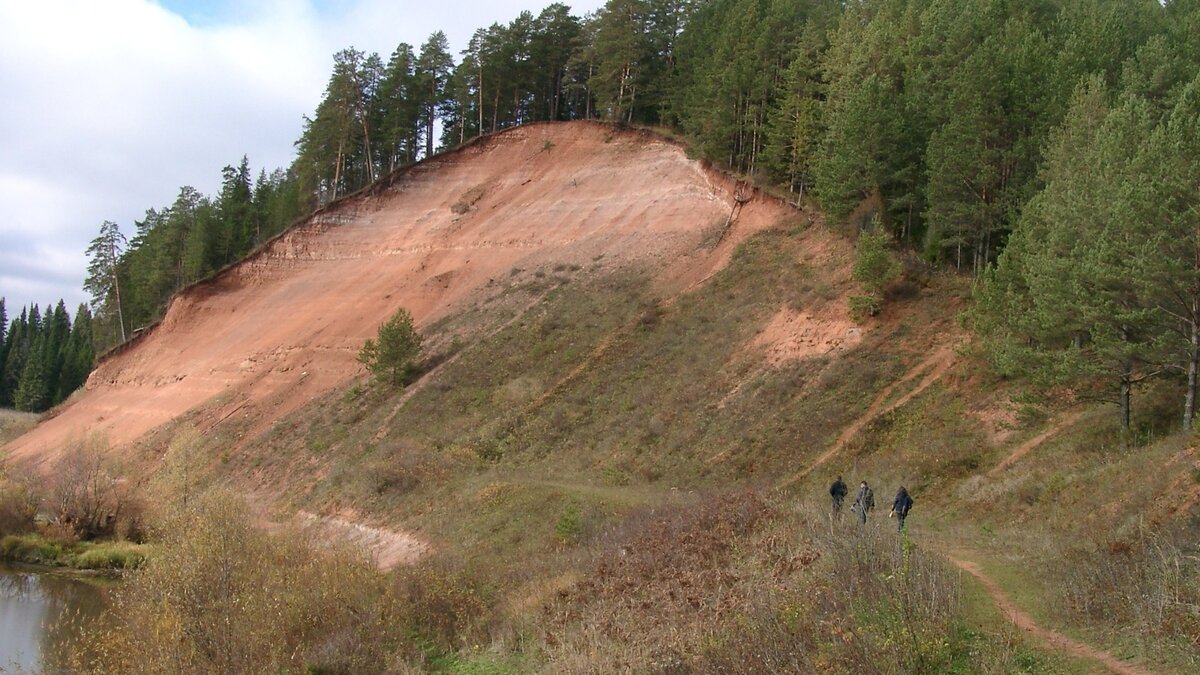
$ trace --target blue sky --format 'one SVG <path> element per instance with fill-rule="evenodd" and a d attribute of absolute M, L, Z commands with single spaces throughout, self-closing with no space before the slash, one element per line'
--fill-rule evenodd
<path fill-rule="evenodd" d="M 435 30 L 444 29 L 456 54 L 476 28 L 510 20 L 525 8 L 537 14 L 548 0 L 517 0 L 417 2 L 386 0 L 222 0 L 211 2 L 180 0 L 0 0 L 0 179 L 0 296 L 5 298 L 10 319 L 22 306 L 66 300 L 71 311 L 87 297 L 81 288 L 87 263 L 84 251 L 104 220 L 114 220 L 129 235 L 147 208 L 168 206 L 185 184 L 211 195 L 218 188 L 221 168 L 248 156 L 253 171 L 289 165 L 303 119 L 318 103 L 328 77 L 333 53 L 349 45 L 386 56 L 402 41 L 418 46 Z M 567 2 L 579 16 L 600 7 L 603 0 Z"/>

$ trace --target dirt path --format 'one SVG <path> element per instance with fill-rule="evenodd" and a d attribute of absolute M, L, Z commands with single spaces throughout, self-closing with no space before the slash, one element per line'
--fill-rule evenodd
<path fill-rule="evenodd" d="M 870 404 L 865 412 L 839 434 L 833 445 L 802 470 L 788 478 L 780 484 L 780 488 L 785 488 L 802 479 L 826 462 L 845 447 L 869 422 L 878 417 L 896 410 L 924 391 L 934 382 L 941 378 L 954 362 L 954 352 L 956 343 L 947 343 L 937 348 L 930 355 L 908 371 L 902 378 L 891 383 L 882 390 Z M 915 379 L 923 374 L 925 375 L 915 387 L 891 403 L 886 403 L 898 387 Z"/>
<path fill-rule="evenodd" d="M 1055 630 L 1041 627 L 1008 596 L 995 580 L 985 574 L 978 563 L 951 554 L 947 556 L 948 560 L 957 567 L 976 578 L 984 587 L 988 594 L 1008 619 L 1021 630 L 1031 634 L 1055 649 L 1078 658 L 1091 660 L 1100 663 L 1113 672 L 1125 675 L 1153 675 L 1151 671 L 1126 663 L 1109 653 L 1073 639 Z"/>
<path fill-rule="evenodd" d="M 353 545 L 362 547 L 370 551 L 374 557 L 378 567 L 383 570 L 388 570 L 398 565 L 415 563 L 430 548 L 427 543 L 404 531 L 373 527 L 341 518 L 329 516 L 323 517 L 309 512 L 301 511 L 297 515 L 301 522 L 315 530 L 314 534 L 319 538 L 345 541 Z"/>
<path fill-rule="evenodd" d="M 1079 419 L 1082 415 L 1082 411 L 1075 411 L 1064 416 L 1042 433 L 1023 443 L 1019 446 L 986 474 L 987 478 L 995 478 L 1006 469 L 1021 459 L 1048 439 Z"/>

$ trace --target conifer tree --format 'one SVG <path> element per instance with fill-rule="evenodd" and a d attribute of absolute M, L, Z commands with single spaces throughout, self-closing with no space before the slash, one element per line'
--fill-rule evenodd
<path fill-rule="evenodd" d="M 77 310 L 64 353 L 62 371 L 56 396 L 57 401 L 65 400 L 70 394 L 84 384 L 94 365 L 95 353 L 91 332 L 92 316 L 86 304 L 81 303 Z"/>
<path fill-rule="evenodd" d="M 23 308 L 20 316 L 14 320 L 10 326 L 6 342 L 6 353 L 2 371 L 0 371 L 0 405 L 11 406 L 15 404 L 15 394 L 20 382 L 21 374 L 24 368 L 28 357 L 30 340 L 28 317 L 28 308 Z"/>
<path fill-rule="evenodd" d="M 448 50 L 448 43 L 445 33 L 439 30 L 432 34 L 422 46 L 415 63 L 414 74 L 418 89 L 419 119 L 424 130 L 425 148 L 425 156 L 432 156 L 434 148 L 434 128 L 438 118 L 447 105 L 447 84 L 454 67 L 453 60 Z"/>
<path fill-rule="evenodd" d="M 7 398 L 4 388 L 3 375 L 10 345 L 8 338 L 10 334 L 7 318 L 5 303 L 5 298 L 0 297 L 0 406 L 4 406 Z"/>
<path fill-rule="evenodd" d="M 70 318 L 66 309 L 64 301 L 60 299 L 52 313 L 47 318 L 43 336 L 44 343 L 42 359 L 46 406 L 55 404 L 59 401 L 57 397 L 71 330 Z"/>
<path fill-rule="evenodd" d="M 418 91 L 414 73 L 415 57 L 411 46 L 401 42 L 393 52 L 382 74 L 377 95 L 373 101 L 373 115 L 376 131 L 373 137 L 379 148 L 377 153 L 383 166 L 391 171 L 416 159 L 419 133 L 418 116 Z"/>
<path fill-rule="evenodd" d="M 594 39 L 592 46 L 595 71 L 589 81 L 589 86 L 594 92 L 601 112 L 609 119 L 620 122 L 633 122 L 636 107 L 640 102 L 638 95 L 644 83 L 643 67 L 650 57 L 650 48 L 645 30 L 647 19 L 647 6 L 644 0 L 609 0 L 596 16 Z"/>
<path fill-rule="evenodd" d="M 1143 220 L 1152 197 L 1138 176 L 1137 152 L 1150 138 L 1152 125 L 1145 101 L 1128 96 L 1118 108 L 1109 110 L 1105 83 L 1097 75 L 1078 91 L 1064 125 L 1050 145 L 1042 177 L 1046 187 L 1029 203 L 996 269 L 988 274 L 980 293 L 977 326 L 990 343 L 993 357 L 1002 372 L 1024 375 L 1044 384 L 1071 384 L 1085 395 L 1118 403 L 1122 433 L 1128 435 L 1133 387 L 1155 371 L 1167 356 L 1167 341 L 1158 310 L 1130 270 L 1148 263 L 1141 242 L 1130 236 L 1130 224 Z"/>
<path fill-rule="evenodd" d="M 392 317 L 379 328 L 377 339 L 367 339 L 358 355 L 358 361 L 366 366 L 378 378 L 395 386 L 403 385 L 415 368 L 415 362 L 421 351 L 422 340 L 415 328 L 411 314 L 405 308 L 399 308 Z"/>
<path fill-rule="evenodd" d="M 116 318 L 119 330 L 118 334 L 121 342 L 126 340 L 125 324 L 121 296 L 121 290 L 118 268 L 121 255 L 127 242 L 116 223 L 111 221 L 103 221 L 99 235 L 90 243 L 87 253 L 91 259 L 84 287 L 92 295 L 92 306 L 98 314 L 110 313 Z"/>

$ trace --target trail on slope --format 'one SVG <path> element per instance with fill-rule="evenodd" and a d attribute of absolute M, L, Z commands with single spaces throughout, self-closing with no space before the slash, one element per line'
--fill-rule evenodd
<path fill-rule="evenodd" d="M 904 405 L 921 393 L 944 375 L 954 362 L 955 343 L 946 343 L 936 349 L 926 358 L 909 370 L 904 376 L 885 387 L 872 401 L 864 413 L 840 433 L 833 445 L 806 467 L 780 484 L 780 488 L 785 488 L 804 478 L 839 452 L 871 421 L 882 415 L 888 414 Z M 915 387 L 891 403 L 886 403 L 897 388 L 917 378 L 923 374 L 925 375 Z"/>
<path fill-rule="evenodd" d="M 1040 434 L 1023 443 L 1016 448 L 998 464 L 986 473 L 987 478 L 996 478 L 1006 469 L 1024 457 L 1051 437 L 1078 420 L 1082 415 L 1082 411 L 1075 411 L 1064 416 Z"/>
<path fill-rule="evenodd" d="M 315 528 L 317 537 L 344 541 L 363 548 L 371 552 L 378 567 L 383 570 L 388 570 L 398 565 L 415 563 L 430 548 L 427 543 L 404 531 L 370 526 L 342 518 L 330 516 L 322 516 L 301 510 L 297 515 L 303 523 Z"/>
<path fill-rule="evenodd" d="M 994 579 L 985 574 L 978 563 L 950 554 L 947 559 L 958 568 L 976 578 L 983 586 L 990 597 L 1010 621 L 1020 629 L 1033 635 L 1051 647 L 1075 657 L 1091 660 L 1100 663 L 1112 671 L 1124 675 L 1152 675 L 1152 671 L 1126 663 L 1108 652 L 1073 639 L 1055 630 L 1039 626 L 1030 615 L 1019 608 Z"/>

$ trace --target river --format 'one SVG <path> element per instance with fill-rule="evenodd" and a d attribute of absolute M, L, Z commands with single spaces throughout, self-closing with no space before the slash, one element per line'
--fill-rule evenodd
<path fill-rule="evenodd" d="M 103 610 L 107 593 L 103 584 L 50 571 L 0 566 L 0 672 L 35 672 L 43 665 L 47 673 L 66 671 L 65 658 L 67 644 L 77 635 L 81 624 L 98 620 Z"/>

